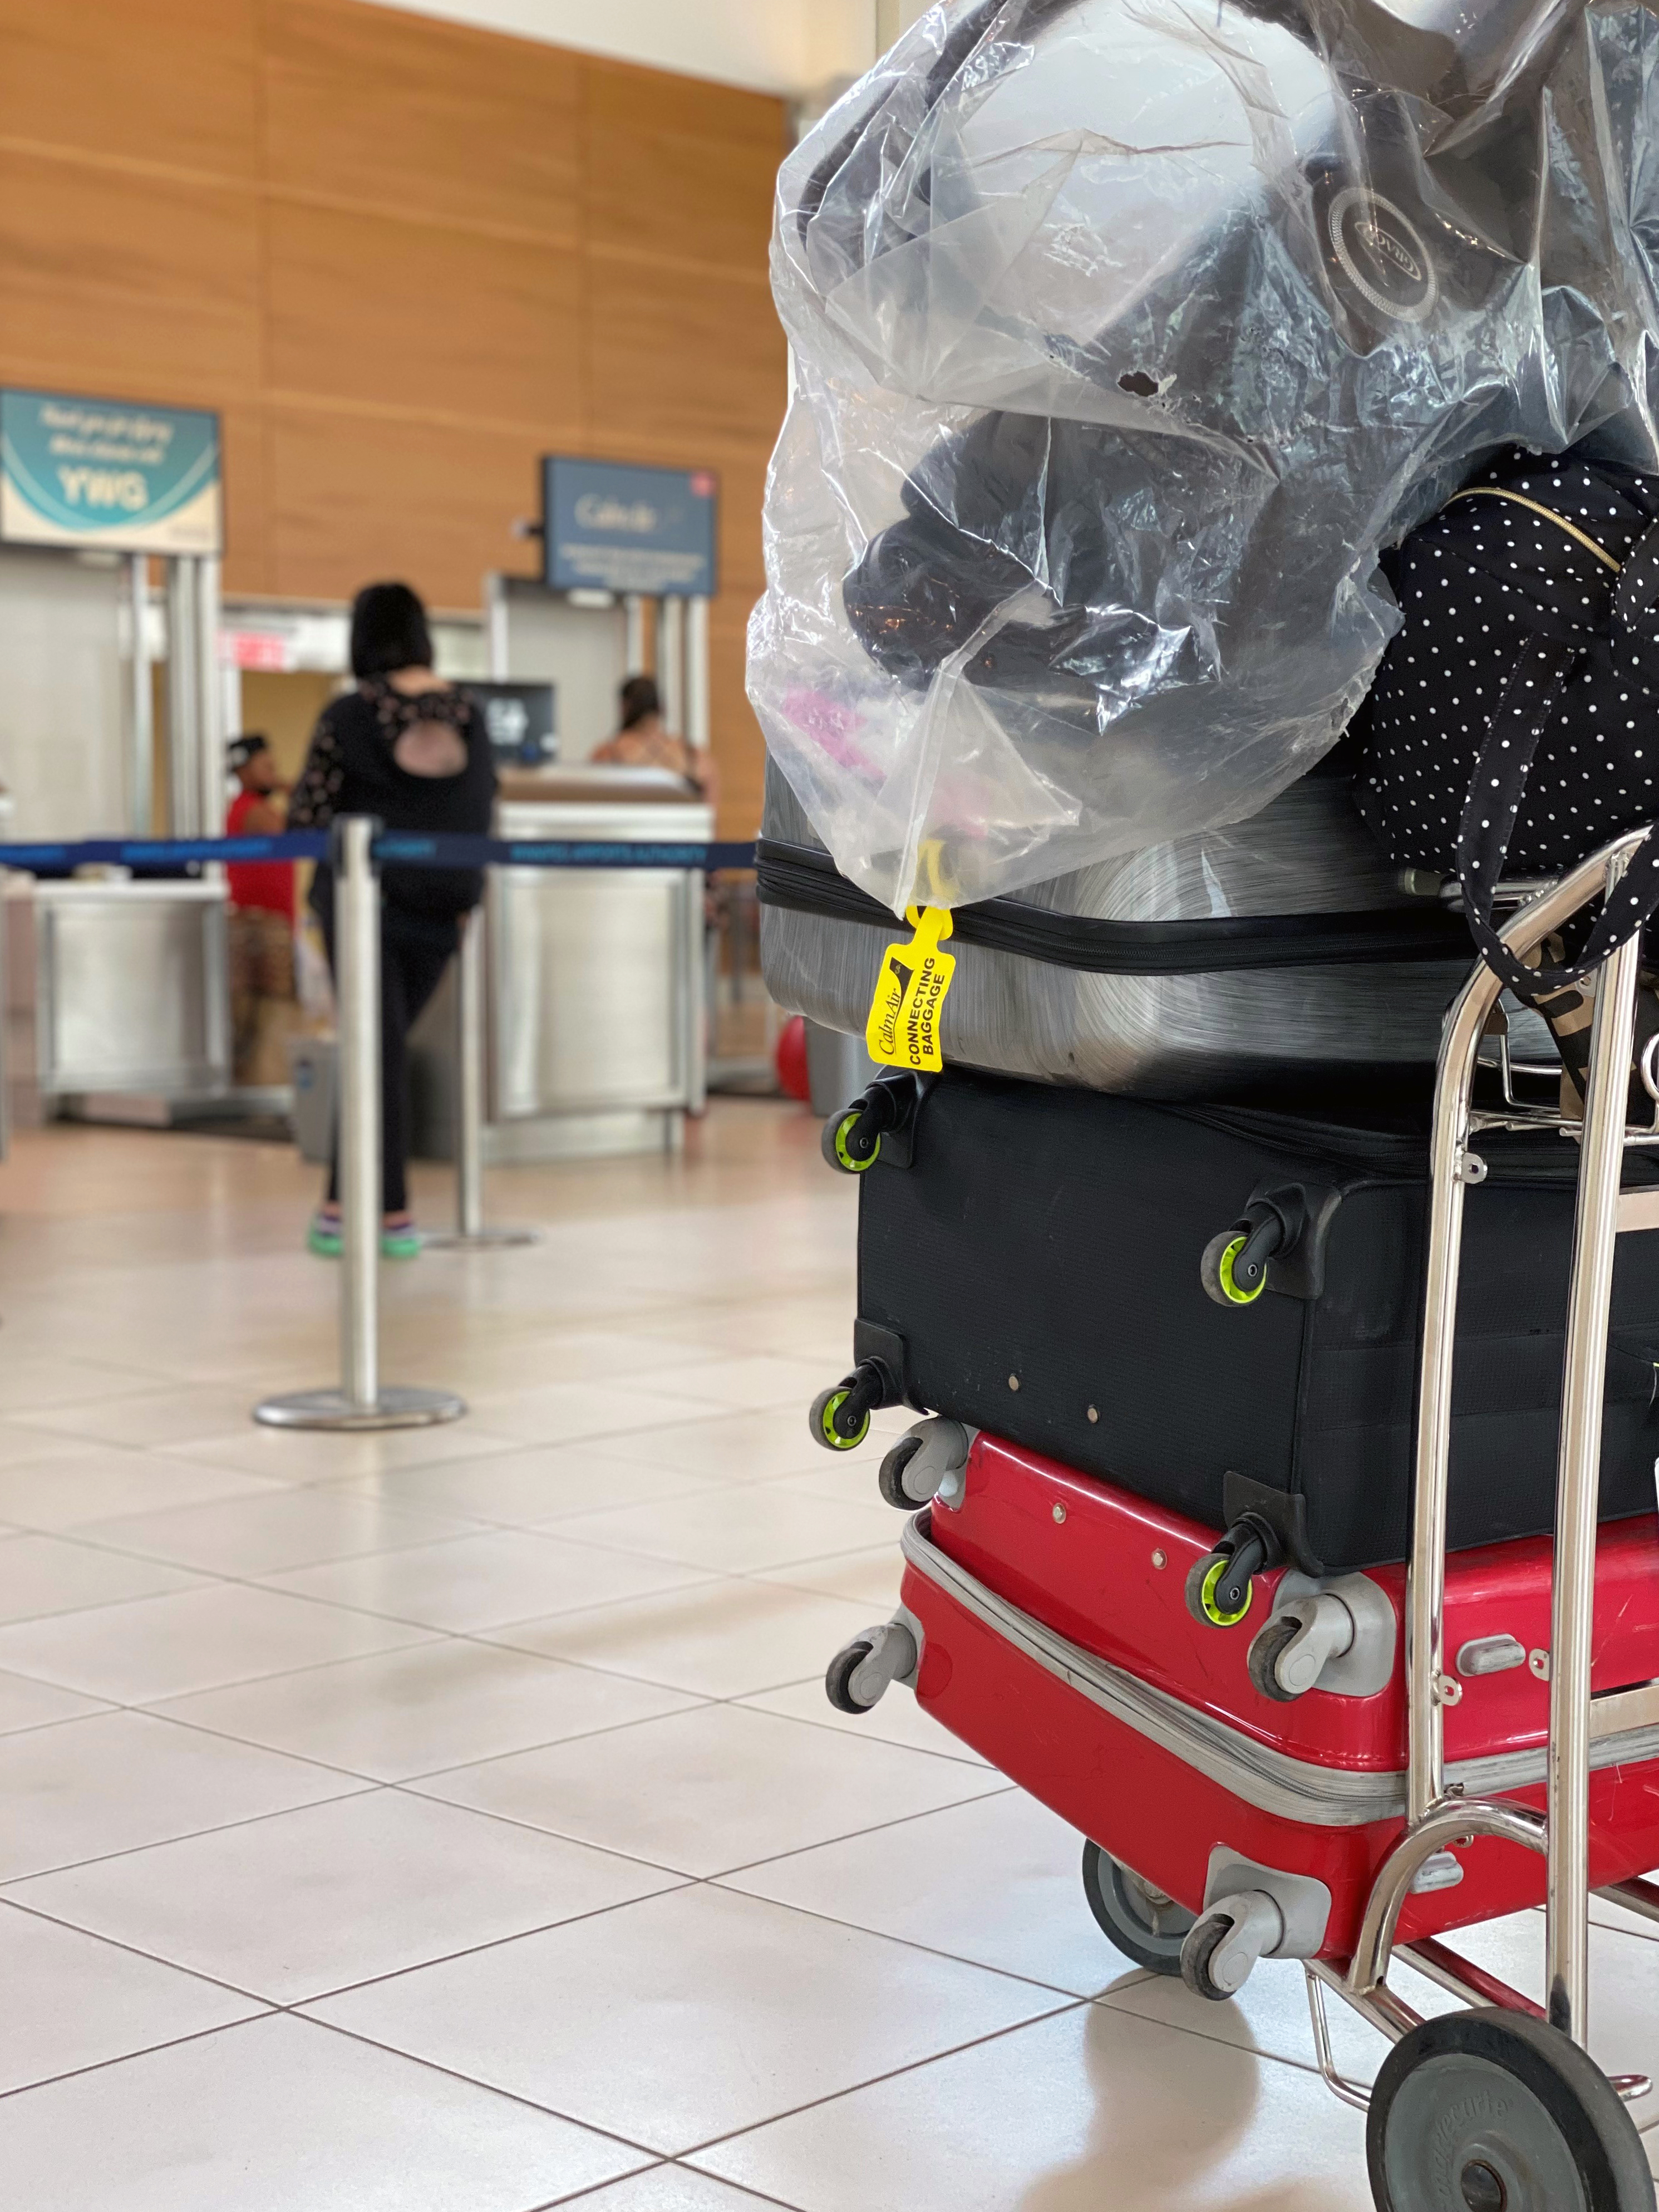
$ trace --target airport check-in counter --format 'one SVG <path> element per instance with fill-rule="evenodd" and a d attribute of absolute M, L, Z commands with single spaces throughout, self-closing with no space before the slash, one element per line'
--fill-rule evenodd
<path fill-rule="evenodd" d="M 685 1114 L 702 1110 L 706 1086 L 702 873 L 685 868 L 491 868 L 486 896 L 488 1117 L 485 1158 L 501 1163 L 673 1149 L 682 1141 Z M 505 774 L 498 813 L 498 835 L 514 841 L 702 842 L 714 836 L 714 813 L 678 778 L 648 769 L 567 768 Z M 455 981 L 453 969 L 416 1029 L 416 1148 L 430 1153 L 450 1151 L 454 1086 Z"/>
<path fill-rule="evenodd" d="M 12 1114 L 26 1126 L 99 1097 L 143 1097 L 164 1103 L 223 1094 L 230 1078 L 225 887 L 218 880 L 38 879 L 14 873 L 5 878 L 6 1089 Z"/>

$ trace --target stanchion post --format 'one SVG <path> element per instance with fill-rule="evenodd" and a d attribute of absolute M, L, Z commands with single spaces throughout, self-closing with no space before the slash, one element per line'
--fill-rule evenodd
<path fill-rule="evenodd" d="M 457 970 L 457 1105 L 454 1137 L 457 1174 L 457 1224 L 455 1230 L 427 1237 L 425 1244 L 437 1249 L 483 1249 L 523 1246 L 541 1241 L 538 1231 L 526 1228 L 486 1226 L 483 1217 L 483 1146 L 486 1091 L 487 981 L 485 915 L 482 905 L 467 918 L 463 927 Z"/>
<path fill-rule="evenodd" d="M 337 1148 L 342 1237 L 339 1329 L 340 1386 L 265 1399 L 254 1408 L 254 1419 L 267 1425 L 317 1430 L 382 1430 L 430 1425 L 459 1418 L 466 1407 L 454 1393 L 380 1383 L 379 1347 L 379 1281 L 382 1166 L 380 892 L 371 848 L 377 824 L 368 817 L 351 816 L 336 823 L 333 837 L 337 1024 Z"/>

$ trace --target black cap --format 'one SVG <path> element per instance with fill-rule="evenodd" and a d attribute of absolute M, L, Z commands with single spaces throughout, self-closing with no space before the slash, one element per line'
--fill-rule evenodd
<path fill-rule="evenodd" d="M 240 735 L 229 741 L 227 746 L 227 763 L 232 769 L 240 768 L 258 754 L 269 750 L 269 739 L 264 733 L 251 732 Z"/>

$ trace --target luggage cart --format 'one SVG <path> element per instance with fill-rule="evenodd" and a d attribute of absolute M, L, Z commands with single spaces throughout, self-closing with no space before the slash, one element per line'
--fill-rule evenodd
<path fill-rule="evenodd" d="M 1626 1145 L 1659 1142 L 1659 1132 L 1626 1127 L 1641 944 L 1638 933 L 1610 955 L 1598 973 L 1583 1121 L 1516 1103 L 1509 1085 L 1500 1109 L 1474 1107 L 1474 1071 L 1504 986 L 1485 962 L 1475 969 L 1447 1015 L 1435 1092 L 1406 1665 L 1408 1725 L 1407 1829 L 1376 1878 L 1346 1972 L 1324 1960 L 1304 1962 L 1316 2052 L 1322 2075 L 1340 2099 L 1368 2109 L 1368 2153 L 1378 2212 L 1464 2205 L 1472 2212 L 1521 2212 L 1580 2203 L 1587 2212 L 1635 2212 L 1655 2203 L 1654 2181 L 1626 2105 L 1652 2088 L 1643 2075 L 1604 2076 L 1588 2056 L 1590 1755 L 1593 1741 L 1659 1719 L 1659 1682 L 1591 1698 L 1591 1641 L 1603 1400 L 1615 1244 L 1619 1235 L 1659 1228 L 1659 1192 L 1620 1192 Z M 1582 1146 L 1561 1407 L 1553 1596 L 1546 1808 L 1447 1792 L 1443 1717 L 1463 1693 L 1443 1646 L 1454 1325 L 1465 1192 L 1486 1174 L 1474 1142 L 1482 1128 L 1554 1127 Z M 1437 1942 L 1407 1948 L 1410 1965 L 1469 2003 L 1470 2008 L 1425 2021 L 1389 1984 L 1395 1930 L 1413 1882 L 1434 1854 L 1486 1835 L 1542 1855 L 1547 1864 L 1546 2004 L 1543 2010 Z M 1504 942 L 1522 958 L 1597 897 L 1612 897 L 1644 831 L 1624 836 L 1532 897 L 1504 927 Z M 1371 2091 L 1343 2079 L 1334 2061 L 1324 2009 L 1331 1990 L 1394 2044 Z M 1659 1923 L 1659 1885 L 1633 1878 L 1601 1893 L 1644 1918 Z"/>
<path fill-rule="evenodd" d="M 1346 1957 L 1285 1942 L 1274 1897 L 1244 1885 L 1191 1912 L 1089 1844 L 1085 1882 L 1096 1917 L 1127 1954 L 1215 1998 L 1234 1995 L 1259 1957 L 1302 1955 L 1317 2066 L 1337 2097 L 1367 2112 L 1368 2162 L 1378 2212 L 1655 2212 L 1655 2183 L 1628 2106 L 1651 2090 L 1644 2075 L 1604 2075 L 1587 2046 L 1593 1747 L 1659 1728 L 1659 1680 L 1592 1695 L 1591 1668 L 1600 1465 L 1613 1261 L 1619 1235 L 1659 1228 L 1659 1188 L 1620 1190 L 1626 1146 L 1659 1146 L 1659 1127 L 1627 1127 L 1640 937 L 1611 954 L 1598 974 L 1583 1120 L 1518 1098 L 1504 1066 L 1501 1103 L 1477 1108 L 1474 1082 L 1504 987 L 1484 962 L 1471 974 L 1445 1018 L 1435 1096 L 1404 1665 L 1407 1749 L 1403 1832 L 1350 1896 L 1356 1935 Z M 1448 1778 L 1443 1717 L 1464 1691 L 1446 1646 L 1447 1528 L 1455 1331 L 1465 1192 L 1487 1174 L 1475 1140 L 1492 1129 L 1554 1130 L 1581 1146 L 1561 1397 L 1549 1645 L 1529 1662 L 1549 1686 L 1544 1809 Z M 1453 1852 L 1490 1838 L 1542 1856 L 1546 1869 L 1546 2001 L 1542 2008 L 1431 1936 L 1396 1941 L 1407 1899 L 1457 1878 Z M 1534 887 L 1502 934 L 1522 957 L 1583 908 L 1613 894 L 1644 832 L 1625 836 L 1551 884 Z M 894 1620 L 859 1638 L 830 1663 L 830 1699 L 848 1711 L 868 1710 L 892 1680 L 916 1682 L 926 1629 L 903 1606 Z M 936 1415 L 889 1453 L 881 1486 L 893 1504 L 951 1504 L 971 1449 L 971 1431 Z M 836 1164 L 860 1172 L 896 1139 L 908 1147 L 919 1101 L 895 1090 L 875 1127 L 866 1099 L 828 1125 Z M 896 1402 L 897 1386 L 860 1368 L 813 1406 L 814 1434 L 835 1449 L 866 1432 L 871 1403 Z M 1392 2044 L 1372 2087 L 1344 2077 L 1333 2054 L 1326 2004 L 1334 1993 Z M 1425 2020 L 1389 1984 L 1395 1958 L 1462 2001 L 1461 2008 Z M 1596 1893 L 1659 1923 L 1659 1883 L 1630 1877 Z M 923 1514 L 906 1538 L 912 1565 L 927 1548 Z M 1650 1051 L 1639 1075 L 1659 1107 L 1659 1073 Z"/>

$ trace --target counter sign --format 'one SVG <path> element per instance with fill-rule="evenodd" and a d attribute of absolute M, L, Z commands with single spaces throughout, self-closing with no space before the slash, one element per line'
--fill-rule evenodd
<path fill-rule="evenodd" d="M 9 390 L 0 392 L 0 538 L 9 543 L 185 556 L 218 554 L 222 532 L 219 422 L 210 411 L 144 406 L 70 395 Z"/>
<path fill-rule="evenodd" d="M 544 507 L 546 583 L 555 590 L 593 589 L 647 596 L 712 597 L 717 590 L 715 550 L 718 485 L 713 474 L 556 457 L 545 460 Z"/>

